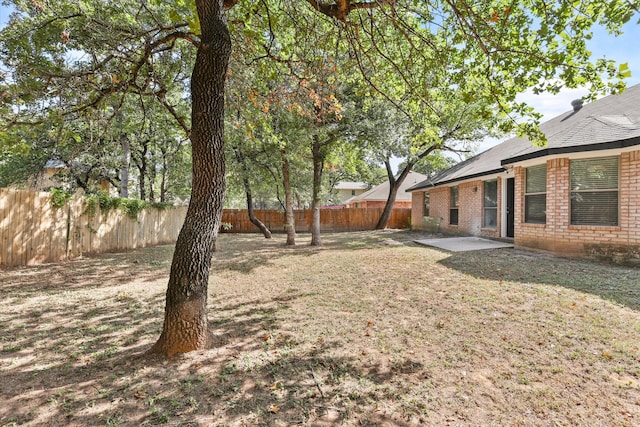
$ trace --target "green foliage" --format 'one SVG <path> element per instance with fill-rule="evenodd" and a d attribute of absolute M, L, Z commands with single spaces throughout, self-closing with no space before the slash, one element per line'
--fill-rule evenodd
<path fill-rule="evenodd" d="M 149 206 L 149 203 L 139 199 L 120 199 L 120 205 L 122 209 L 129 217 L 133 219 L 137 219 L 140 212 L 144 209 Z"/>
<path fill-rule="evenodd" d="M 227 138 L 254 160 L 248 173 L 230 173 L 229 202 L 243 201 L 242 177 L 248 177 L 261 198 L 276 205 L 282 201 L 277 157 L 285 154 L 292 164 L 297 200 L 308 200 L 311 186 L 309 144 L 312 137 L 331 142 L 323 148 L 330 183 L 342 176 L 361 176 L 378 174 L 375 165 L 394 157 L 403 157 L 407 164 L 419 161 L 427 148 L 449 143 L 463 149 L 485 135 L 514 131 L 542 145 L 545 137 L 538 129 L 539 114 L 515 98 L 526 89 L 556 93 L 563 88 L 587 86 L 593 95 L 624 89 L 623 79 L 629 77 L 629 64 L 591 58 L 585 43 L 597 24 L 615 34 L 637 14 L 637 6 L 624 0 L 568 2 L 498 2 L 491 0 L 448 2 L 405 1 L 372 3 L 368 8 L 355 8 L 344 17 L 325 15 L 306 3 L 265 0 L 261 2 L 239 2 L 227 12 L 234 47 L 227 87 Z M 47 159 L 58 158 L 70 167 L 63 175 L 66 188 L 82 187 L 87 193 L 95 192 L 95 183 L 105 179 L 116 182 L 123 155 L 121 144 L 125 138 L 131 146 L 132 180 L 138 178 L 141 199 L 185 200 L 190 192 L 191 154 L 184 136 L 189 134 L 189 80 L 199 39 L 200 23 L 194 1 L 78 1 L 64 0 L 39 1 L 9 0 L 16 12 L 0 34 L 0 61 L 4 66 L 0 84 L 0 185 L 23 181 L 37 172 Z M 118 206 L 98 198 L 96 202 L 108 210 Z M 139 206 L 123 208 L 137 213 Z"/>
<path fill-rule="evenodd" d="M 64 190 L 60 189 L 51 189 L 51 202 L 53 207 L 57 209 L 64 207 L 71 198 L 72 194 Z"/>
<path fill-rule="evenodd" d="M 85 208 L 84 213 L 91 218 L 95 217 L 99 206 L 101 213 L 107 215 L 113 209 L 120 209 L 128 216 L 133 219 L 137 219 L 140 212 L 146 208 L 151 207 L 158 209 L 165 210 L 171 208 L 172 204 L 164 202 L 149 202 L 139 199 L 134 199 L 115 197 L 110 197 L 105 193 L 101 191 L 84 196 Z"/>
<path fill-rule="evenodd" d="M 93 194 L 92 194 L 85 196 L 85 207 L 84 214 L 86 214 L 90 219 L 94 218 L 96 213 L 99 206 L 99 201 L 97 195 Z"/>
<path fill-rule="evenodd" d="M 108 196 L 105 192 L 100 191 L 96 193 L 96 197 L 98 201 L 102 213 L 106 215 L 110 210 L 123 207 L 124 203 L 124 199 L 117 197 L 112 197 Z"/>

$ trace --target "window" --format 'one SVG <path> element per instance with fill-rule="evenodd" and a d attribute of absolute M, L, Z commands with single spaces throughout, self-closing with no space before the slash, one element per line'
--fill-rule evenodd
<path fill-rule="evenodd" d="M 450 187 L 450 202 L 449 225 L 458 225 L 458 209 L 459 205 L 458 190 L 458 186 Z"/>
<path fill-rule="evenodd" d="M 490 181 L 484 181 L 483 186 L 483 227 L 490 228 L 496 228 L 497 224 L 497 198 L 498 194 L 497 187 L 497 180 L 492 180 Z"/>
<path fill-rule="evenodd" d="M 609 157 L 607 158 L 572 160 L 570 165 L 571 185 L 570 207 L 571 211 L 571 225 L 595 225 L 618 226 L 619 204 L 619 157 Z"/>
<path fill-rule="evenodd" d="M 351 195 L 354 196 L 356 195 L 356 190 L 352 189 L 351 191 Z"/>
<path fill-rule="evenodd" d="M 423 216 L 427 217 L 429 216 L 430 206 L 430 196 L 429 192 L 424 192 L 424 199 L 423 212 Z"/>
<path fill-rule="evenodd" d="M 525 209 L 524 223 L 546 224 L 546 164 L 542 164 L 525 169 Z"/>

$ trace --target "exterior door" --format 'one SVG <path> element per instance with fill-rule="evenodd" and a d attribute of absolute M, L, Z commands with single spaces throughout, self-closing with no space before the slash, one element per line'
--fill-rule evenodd
<path fill-rule="evenodd" d="M 515 209 L 514 207 L 515 203 L 514 191 L 515 189 L 515 178 L 508 178 L 506 181 L 506 237 L 513 238 L 514 236 Z"/>

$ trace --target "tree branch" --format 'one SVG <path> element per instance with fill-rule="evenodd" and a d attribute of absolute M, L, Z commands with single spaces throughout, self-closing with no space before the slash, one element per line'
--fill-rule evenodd
<path fill-rule="evenodd" d="M 318 0 L 306 0 L 317 11 L 325 15 L 336 19 L 345 23 L 347 17 L 351 11 L 358 9 L 374 9 L 386 5 L 394 4 L 396 0 L 379 0 L 367 2 L 363 2 L 351 3 L 351 0 L 335 0 L 335 3 L 325 3 Z"/>

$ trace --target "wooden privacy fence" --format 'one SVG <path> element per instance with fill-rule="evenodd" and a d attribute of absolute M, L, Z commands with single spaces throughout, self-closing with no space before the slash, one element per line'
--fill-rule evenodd
<path fill-rule="evenodd" d="M 175 243 L 186 214 L 186 207 L 166 209 L 146 208 L 134 220 L 119 209 L 112 209 L 107 212 L 101 212 L 98 206 L 92 214 L 88 212 L 86 198 L 75 196 L 61 208 L 54 208 L 50 193 L 27 190 L 0 189 L 0 266 L 22 266 L 73 259 L 84 255 L 125 250 L 161 244 Z M 373 230 L 382 212 L 382 208 L 321 209 L 321 232 L 339 232 Z M 247 210 L 223 210 L 223 221 L 232 224 L 231 233 L 254 233 L 259 231 L 249 220 Z M 255 215 L 274 233 L 284 232 L 284 212 L 277 210 L 256 210 Z M 389 228 L 408 228 L 411 209 L 394 209 L 388 224 Z M 309 232 L 312 221 L 312 210 L 295 210 L 296 232 Z"/>
<path fill-rule="evenodd" d="M 340 209 L 320 209 L 321 232 L 340 232 L 373 230 L 384 208 L 344 208 Z M 223 212 L 223 222 L 230 223 L 232 227 L 228 232 L 247 233 L 260 232 L 250 221 L 247 210 L 234 210 L 228 209 Z M 283 211 L 275 210 L 254 210 L 255 216 L 273 232 L 284 232 L 285 216 Z M 411 214 L 411 208 L 398 208 L 393 210 L 387 228 L 409 228 L 409 222 Z M 311 232 L 313 210 L 294 210 L 296 232 Z"/>
<path fill-rule="evenodd" d="M 139 213 L 136 219 L 131 218 L 119 209 L 112 209 L 105 213 L 101 212 L 98 206 L 92 214 L 87 213 L 86 199 L 76 195 L 62 207 L 56 208 L 51 204 L 51 193 L 22 190 L 0 189 L 0 266 L 19 266 L 61 261 L 76 258 L 82 255 L 124 250 L 160 244 L 174 243 L 184 221 L 186 207 L 162 210 L 155 208 L 146 208 Z"/>

